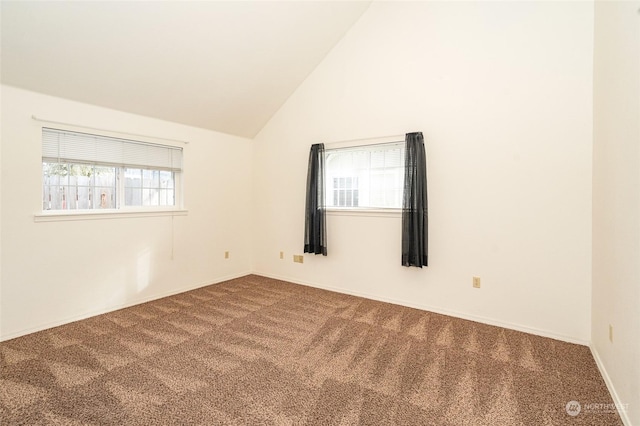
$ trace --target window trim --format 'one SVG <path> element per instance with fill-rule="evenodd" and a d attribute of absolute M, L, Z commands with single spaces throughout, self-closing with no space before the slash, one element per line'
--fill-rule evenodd
<path fill-rule="evenodd" d="M 373 217 L 396 218 L 401 218 L 402 214 L 402 208 L 360 208 L 354 207 L 350 208 L 338 207 L 327 207 L 326 211 L 329 216 L 352 216 Z"/>
<path fill-rule="evenodd" d="M 145 209 L 127 208 L 125 209 L 84 210 L 54 210 L 44 211 L 34 214 L 34 222 L 78 221 L 83 220 L 115 219 L 126 218 L 156 217 L 163 216 L 185 216 L 189 213 L 187 209 L 177 208 L 170 208 L 164 209 L 160 208 L 150 209 Z"/>
<path fill-rule="evenodd" d="M 183 150 L 182 172 L 174 174 L 174 187 L 176 204 L 172 206 L 152 206 L 143 208 L 122 206 L 117 209 L 103 209 L 97 210 L 93 209 L 73 210 L 41 210 L 34 212 L 34 222 L 44 222 L 90 220 L 128 218 L 156 217 L 161 216 L 186 216 L 189 211 L 185 206 L 185 193 L 184 189 L 185 171 L 184 165 L 188 143 L 170 139 L 106 130 L 96 128 L 53 121 L 42 120 L 33 116 L 32 118 L 37 121 L 37 142 L 40 147 L 39 152 L 39 158 L 40 176 L 42 172 L 42 140 L 43 128 L 53 128 L 63 131 L 94 134 L 100 136 L 121 139 L 128 139 L 139 142 L 178 148 Z M 40 198 L 39 205 L 42 206 L 42 179 L 40 179 Z"/>

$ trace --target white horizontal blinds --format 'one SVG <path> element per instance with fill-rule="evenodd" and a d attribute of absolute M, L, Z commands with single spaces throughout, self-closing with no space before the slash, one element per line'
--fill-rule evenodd
<path fill-rule="evenodd" d="M 376 145 L 370 147 L 371 159 L 370 165 L 372 169 L 379 169 L 397 167 L 403 167 L 403 156 L 404 142 L 401 143 L 387 144 L 375 146 Z"/>
<path fill-rule="evenodd" d="M 130 140 L 48 128 L 43 128 L 43 161 L 50 162 L 98 164 L 120 167 L 167 170 L 181 173 L 183 160 L 182 148 L 165 145 L 154 144 Z"/>

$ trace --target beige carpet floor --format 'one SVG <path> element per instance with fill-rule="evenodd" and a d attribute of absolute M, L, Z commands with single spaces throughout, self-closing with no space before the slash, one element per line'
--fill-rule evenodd
<path fill-rule="evenodd" d="M 0 425 L 13 425 L 455 425 L 621 425 L 618 415 L 605 407 L 613 402 L 587 347 L 423 311 L 307 287 L 252 275 L 65 325 L 0 343 Z M 567 415 L 566 406 L 569 401 L 579 401 L 582 410 L 575 416 Z"/>

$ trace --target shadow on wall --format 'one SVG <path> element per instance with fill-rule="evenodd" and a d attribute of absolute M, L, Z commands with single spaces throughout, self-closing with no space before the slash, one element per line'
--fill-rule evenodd
<path fill-rule="evenodd" d="M 131 304 L 145 299 L 144 294 L 149 292 L 153 283 L 154 277 L 152 274 L 154 262 L 153 257 L 153 253 L 150 247 L 146 247 L 141 249 L 135 257 L 135 261 L 121 265 L 106 277 L 101 287 L 105 289 L 106 296 L 103 308 L 110 310 L 114 309 L 118 309 L 122 306 Z"/>

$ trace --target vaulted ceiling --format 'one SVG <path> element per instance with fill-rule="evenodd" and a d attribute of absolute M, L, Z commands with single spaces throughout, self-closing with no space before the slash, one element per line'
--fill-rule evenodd
<path fill-rule="evenodd" d="M 38 92 L 129 112 L 246 137 L 254 137 L 279 108 L 369 6 L 369 2 L 357 1 L 334 2 L 324 1 L 166 1 L 90 2 L 86 1 L 38 2 L 32 1 L 1 1 L 1 83 Z"/>

